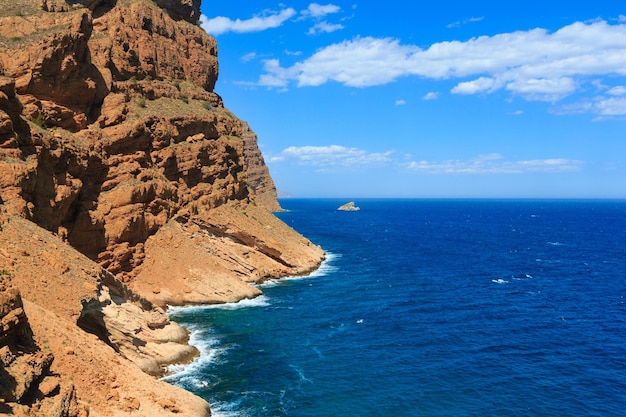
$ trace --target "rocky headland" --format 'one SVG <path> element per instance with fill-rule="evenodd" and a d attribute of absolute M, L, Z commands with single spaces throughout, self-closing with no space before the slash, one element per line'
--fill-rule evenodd
<path fill-rule="evenodd" d="M 252 284 L 279 277 L 305 274 L 318 267 L 325 252 L 271 214 L 279 209 L 274 185 L 250 127 L 230 112 L 214 89 L 218 76 L 217 43 L 198 26 L 200 0 L 16 0 L 0 10 L 0 413 L 29 416 L 159 416 L 164 415 L 206 416 L 211 413 L 206 401 L 157 379 L 166 364 L 190 360 L 197 353 L 188 343 L 187 331 L 169 320 L 165 311 L 168 305 L 232 302 L 261 294 Z"/>

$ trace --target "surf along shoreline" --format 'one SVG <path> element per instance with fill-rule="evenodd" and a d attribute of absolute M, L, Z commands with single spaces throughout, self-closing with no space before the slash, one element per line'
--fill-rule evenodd
<path fill-rule="evenodd" d="M 218 347 L 219 340 L 203 333 L 198 326 L 183 325 L 184 320 L 180 320 L 181 316 L 208 310 L 236 310 L 248 308 L 261 308 L 271 306 L 270 299 L 262 293 L 253 298 L 244 297 L 234 302 L 200 304 L 192 305 L 168 305 L 166 312 L 169 318 L 185 329 L 189 335 L 188 344 L 196 350 L 196 354 L 185 361 L 164 366 L 164 374 L 159 379 L 170 384 L 181 388 L 193 393 L 193 387 L 200 389 L 208 386 L 207 382 L 197 378 L 197 373 L 205 366 L 216 360 L 226 349 Z M 334 270 L 331 264 L 338 255 L 331 253 L 325 252 L 323 260 L 308 273 L 301 275 L 291 275 L 271 278 L 259 283 L 249 284 L 260 290 L 279 285 L 283 282 L 292 281 L 303 281 L 326 275 Z"/>

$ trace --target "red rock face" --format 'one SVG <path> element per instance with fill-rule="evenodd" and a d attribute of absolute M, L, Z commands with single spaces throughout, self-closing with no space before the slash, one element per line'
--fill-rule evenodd
<path fill-rule="evenodd" d="M 279 210 L 275 188 L 257 145 L 256 135 L 224 106 L 221 98 L 213 90 L 218 74 L 216 41 L 194 24 L 199 16 L 199 0 L 21 0 L 4 4 L 0 24 L 0 380 L 10 391 L 0 389 L 0 414 L 10 411 L 17 415 L 50 414 L 87 416 L 90 403 L 94 413 L 163 416 L 175 411 L 187 416 L 208 416 L 207 402 L 141 373 L 159 374 L 161 365 L 187 359 L 195 350 L 186 344 L 187 334 L 170 321 L 158 306 L 235 301 L 256 296 L 260 290 L 247 284 L 287 275 L 305 274 L 319 265 L 325 253 L 276 218 L 269 210 Z M 38 392 L 31 405 L 27 400 L 30 391 Z M 11 347 L 17 346 L 34 352 L 13 352 Z M 17 288 L 25 299 L 23 306 Z"/>
<path fill-rule="evenodd" d="M 136 2 L 127 7 L 117 7 L 93 21 L 94 33 L 90 41 L 94 64 L 101 69 L 105 78 L 114 81 L 125 81 L 134 77 L 140 81 L 148 77 L 158 80 L 185 80 L 207 91 L 213 91 L 218 74 L 217 57 L 217 48 L 215 40 L 198 27 L 189 23 L 174 21 L 168 12 L 143 2 Z"/>
<path fill-rule="evenodd" d="M 4 18 L 3 26 L 22 25 L 25 34 L 17 44 L 0 46 L 0 60 L 4 74 L 0 88 L 0 198 L 7 211 L 33 221 L 54 233 L 125 281 L 130 283 L 144 261 L 146 240 L 173 219 L 209 218 L 211 210 L 232 201 L 258 204 L 270 210 L 279 210 L 275 188 L 256 142 L 256 136 L 249 127 L 224 108 L 221 98 L 213 92 L 218 73 L 216 41 L 192 23 L 199 13 L 199 2 L 195 0 L 160 0 L 158 4 L 142 1 L 88 1 L 71 5 L 61 0 L 47 0 L 44 9 L 56 11 L 33 16 Z M 306 256 L 303 264 L 313 262 Z"/>
<path fill-rule="evenodd" d="M 282 210 L 277 199 L 277 192 L 274 183 L 266 166 L 261 152 L 258 147 L 257 139 L 257 135 L 252 131 L 247 123 L 245 123 L 243 132 L 244 146 L 244 153 L 246 161 L 247 174 L 247 181 L 249 188 L 254 195 L 254 198 L 258 203 L 272 211 L 278 211 Z"/>

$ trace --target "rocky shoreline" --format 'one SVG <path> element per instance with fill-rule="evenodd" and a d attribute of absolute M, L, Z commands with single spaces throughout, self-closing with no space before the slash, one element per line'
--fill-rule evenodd
<path fill-rule="evenodd" d="M 286 276 L 303 275 L 320 266 L 325 252 L 272 215 L 279 208 L 275 189 L 251 128 L 228 110 L 214 88 L 217 78 L 217 42 L 197 26 L 200 0 L 18 0 L 0 15 L 0 413 L 17 415 L 100 416 L 164 416 L 176 413 L 187 416 L 209 416 L 209 405 L 202 399 L 156 379 L 167 364 L 190 360 L 198 352 L 188 344 L 188 332 L 166 316 L 166 306 L 230 302 L 257 296 L 260 290 L 249 284 Z"/>

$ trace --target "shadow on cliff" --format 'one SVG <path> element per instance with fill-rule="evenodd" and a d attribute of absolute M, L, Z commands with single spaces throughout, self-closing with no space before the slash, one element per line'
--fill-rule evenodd
<path fill-rule="evenodd" d="M 31 94 L 39 100 L 39 113 L 43 116 L 47 127 L 59 127 L 75 132 L 86 128 L 88 123 L 92 123 L 99 117 L 104 99 L 110 92 L 104 77 L 100 71 L 92 62 L 92 56 L 89 43 L 93 30 L 93 21 L 89 13 L 84 12 L 80 19 L 75 19 L 70 29 L 59 37 L 46 41 L 43 46 L 41 56 L 32 69 L 32 76 L 25 93 Z M 75 114 L 68 114 L 57 106 L 71 110 Z M 75 62 L 75 65 L 67 65 L 68 59 Z M 43 103 L 49 101 L 56 104 L 51 106 Z"/>
<path fill-rule="evenodd" d="M 92 11 L 93 17 L 96 18 L 100 17 L 105 14 L 116 6 L 118 0 L 65 0 L 71 6 L 77 4 L 81 4 L 88 8 Z"/>
<path fill-rule="evenodd" d="M 2 357 L 0 361 L 0 412 L 10 414 L 14 410 L 6 402 L 16 402 L 22 404 L 32 404 L 37 394 L 39 384 L 44 377 L 49 374 L 50 367 L 54 358 L 52 354 L 43 354 L 34 340 L 34 335 L 24 311 L 20 292 L 11 284 L 11 280 L 7 274 L 3 274 L 0 278 L 0 322 L 3 324 L 0 329 L 0 346 L 2 346 Z"/>
<path fill-rule="evenodd" d="M 30 179 L 31 188 L 24 193 L 25 200 L 33 204 L 32 220 L 49 231 L 69 241 L 72 246 L 93 260 L 106 246 L 104 223 L 92 218 L 90 212 L 96 209 L 102 185 L 109 173 L 109 169 L 99 156 L 92 152 L 76 153 L 66 149 L 65 143 L 51 136 L 47 136 L 37 156 L 38 161 L 37 168 Z"/>

